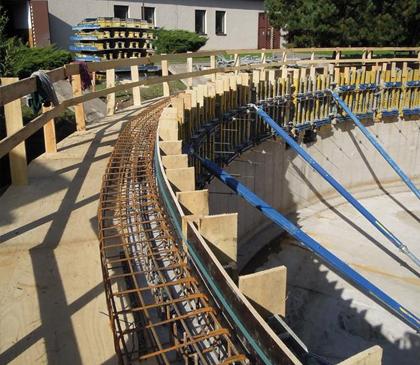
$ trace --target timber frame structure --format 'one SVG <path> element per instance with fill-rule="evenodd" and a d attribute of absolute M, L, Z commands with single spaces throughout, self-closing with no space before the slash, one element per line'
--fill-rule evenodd
<path fill-rule="evenodd" d="M 258 278 L 236 277 L 236 230 L 237 215 L 231 214 L 210 216 L 206 186 L 213 176 L 201 163 L 201 159 L 208 159 L 221 166 L 227 165 L 240 154 L 274 135 L 272 130 L 250 108 L 250 104 L 258 104 L 299 142 L 303 141 L 318 131 L 350 120 L 335 104 L 328 90 L 336 89 L 360 120 L 372 122 L 418 119 L 420 114 L 420 48 L 335 48 L 331 49 L 283 49 L 262 51 L 260 63 L 241 65 L 241 56 L 255 51 L 215 51 L 145 57 L 87 64 L 90 72 L 106 72 L 107 86 L 105 90 L 82 93 L 79 65 L 72 64 L 47 72 L 52 82 L 68 78 L 72 80 L 73 97 L 47 110 L 23 127 L 19 99 L 37 89 L 35 77 L 22 80 L 2 79 L 0 90 L 0 105 L 4 105 L 8 135 L 0 143 L 0 157 L 9 154 L 13 185 L 27 184 L 24 141 L 39 129 L 44 128 L 46 152 L 56 151 L 54 119 L 68 107 L 75 107 L 77 129 L 83 131 L 86 127 L 83 102 L 106 96 L 108 115 L 115 113 L 115 92 L 132 89 L 135 106 L 141 107 L 140 89 L 142 85 L 163 84 L 163 96 L 127 124 L 121 133 L 104 175 L 98 210 L 101 261 L 108 307 L 117 355 L 121 363 L 250 364 L 298 364 L 305 360 L 300 353 L 283 342 L 267 323 L 265 315 L 255 309 L 249 298 L 273 314 L 284 314 L 285 297 L 279 307 L 267 298 L 256 298 L 252 288 L 272 278 L 273 273 L 264 273 Z M 163 77 L 139 80 L 138 65 L 160 63 Z M 380 364 L 381 348 L 375 347 L 345 364 L 358 364 L 361 358 Z M 116 85 L 115 68 L 130 67 L 132 82 Z M 188 91 L 170 96 L 169 81 L 187 79 Z M 186 60 L 188 72 L 174 75 L 168 74 L 168 62 Z M 217 55 L 234 55 L 234 66 L 221 68 L 216 67 Z M 209 57 L 210 69 L 193 71 L 193 58 Z M 284 297 L 286 273 L 284 267 L 273 275 L 283 283 Z M 192 78 L 208 76 L 208 83 L 192 87 Z M 409 56 L 382 58 L 383 52 L 406 52 Z M 288 61 L 289 54 L 306 54 L 307 59 Z M 281 61 L 269 62 L 268 55 L 281 54 Z M 316 58 L 331 53 L 333 58 Z M 247 280 L 252 280 L 253 285 L 247 287 Z M 216 227 L 227 227 L 223 232 Z"/>

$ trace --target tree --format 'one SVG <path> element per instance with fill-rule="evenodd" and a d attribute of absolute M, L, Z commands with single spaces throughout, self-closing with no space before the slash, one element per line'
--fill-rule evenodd
<path fill-rule="evenodd" d="M 287 40 L 291 46 L 302 47 L 349 46 L 386 46 L 417 45 L 419 41 L 419 25 L 420 20 L 418 0 L 266 0 L 265 4 L 272 25 L 277 28 L 281 28 L 287 31 Z"/>
<path fill-rule="evenodd" d="M 59 49 L 55 46 L 51 46 L 40 48 L 30 48 L 26 45 L 17 37 L 9 37 L 6 30 L 8 22 L 8 18 L 6 13 L 0 5 L 0 76 L 13 77 L 17 77 L 21 78 L 28 77 L 34 72 L 41 69 L 43 70 L 54 69 L 70 62 L 72 57 L 68 51 Z"/>

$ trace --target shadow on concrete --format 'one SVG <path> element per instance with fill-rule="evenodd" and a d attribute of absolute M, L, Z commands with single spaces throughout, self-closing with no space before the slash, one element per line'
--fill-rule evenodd
<path fill-rule="evenodd" d="M 383 365 L 405 364 L 403 365 L 415 364 L 420 356 L 420 338 L 412 332 L 406 332 L 403 338 L 393 341 L 383 335 L 383 325 L 372 325 L 367 318 L 367 310 L 359 310 L 354 300 L 343 298 L 343 288 L 337 287 L 340 278 L 320 261 L 314 254 L 301 246 L 287 234 L 283 233 L 263 247 L 241 271 L 241 275 L 285 265 L 288 269 L 286 321 L 308 347 L 310 351 L 315 353 L 331 363 L 336 363 L 367 349 L 374 345 L 379 345 L 384 349 Z M 325 206 L 412 273 L 419 277 L 418 273 L 397 256 L 326 201 L 297 165 L 292 162 L 296 155 L 293 151 L 284 149 L 289 158 L 284 160 L 285 166 L 279 166 L 283 173 L 291 168 Z M 293 202 L 293 192 L 283 184 L 277 188 L 285 192 L 282 198 L 292 203 L 287 218 L 293 222 L 297 222 L 298 212 Z M 232 201 L 231 206 L 238 207 L 238 196 L 232 196 L 216 184 L 217 194 L 224 194 L 223 199 Z M 266 193 L 263 185 L 247 186 L 262 198 Z M 350 133 L 354 127 L 349 123 L 342 123 L 339 128 Z M 240 158 L 247 160 L 250 155 L 246 151 Z M 260 171 L 259 179 L 264 179 L 266 171 Z M 239 226 L 243 223 L 239 213 Z M 272 159 L 272 156 L 265 155 L 265 159 Z M 259 147 L 265 149 L 266 142 Z M 255 208 L 255 214 L 260 214 Z"/>
<path fill-rule="evenodd" d="M 415 220 L 420 223 L 420 219 L 412 212 L 408 209 L 399 201 L 393 196 L 384 188 L 369 162 L 365 155 L 361 149 L 354 135 L 349 130 L 348 132 L 349 136 L 366 166 L 371 174 L 374 181 L 380 190 L 398 205 L 408 214 Z"/>
<path fill-rule="evenodd" d="M 36 177 L 45 176 L 45 189 L 34 189 L 31 185 L 30 178 L 28 186 L 19 187 L 9 186 L 10 193 L 16 195 L 14 202 L 14 208 L 27 205 L 31 202 L 39 200 L 46 196 L 68 188 L 69 184 L 75 185 L 77 177 L 80 181 L 80 187 L 83 183 L 83 180 L 78 173 L 72 179 L 72 184 L 67 178 L 54 176 L 54 184 L 49 184 L 48 177 L 51 176 L 51 171 L 34 159 L 28 167 L 31 171 L 36 171 Z M 97 133 L 102 133 L 100 139 L 96 136 L 89 140 L 78 143 L 58 147 L 58 153 L 73 147 L 90 143 L 90 150 L 94 144 L 95 148 L 88 157 L 89 149 L 81 163 L 76 164 L 60 169 L 54 171 L 54 174 L 63 174 L 72 170 L 79 169 L 84 161 L 96 162 L 102 159 L 108 158 L 110 154 L 104 154 L 99 156 L 95 156 L 97 148 L 108 146 L 112 146 L 113 141 L 101 141 L 102 138 L 116 135 L 120 132 L 105 133 L 107 129 L 129 117 L 134 112 L 122 116 L 111 123 L 96 123 L 87 127 L 85 131 L 89 132 L 92 128 L 105 127 Z M 15 236 L 22 234 L 42 223 L 45 223 L 52 219 L 56 214 L 51 214 L 24 226 L 16 228 L 9 232 L 0 235 L 0 244 Z M 4 225 L 13 223 L 15 219 L 10 211 L 2 210 L 0 213 L 0 227 Z M 72 210 L 74 210 L 84 205 L 82 202 L 76 202 Z M 91 203 L 93 197 L 85 199 L 85 204 Z"/>
<path fill-rule="evenodd" d="M 101 144 L 107 130 L 122 120 L 128 118 L 134 111 L 120 118 L 104 124 L 95 134 L 81 162 L 65 169 L 78 169 L 71 181 L 67 179 L 55 176 L 59 183 L 54 185 L 55 189 L 66 189 L 66 192 L 57 211 L 30 223 L 3 234 L 0 238 L 2 242 L 34 229 L 44 223 L 50 222 L 49 228 L 41 244 L 29 250 L 37 290 L 40 316 L 42 324 L 23 338 L 17 339 L 13 345 L 0 354 L 0 363 L 5 364 L 11 362 L 39 340 L 43 339 L 46 351 L 46 362 L 52 364 L 57 363 L 59 357 L 61 364 L 83 364 L 72 322 L 72 315 L 104 291 L 102 281 L 73 303 L 68 304 L 55 252 L 63 235 L 72 212 L 98 199 L 99 194 L 92 195 L 79 202 L 77 200 L 83 184 L 93 161 L 106 158 L 108 154 L 96 156 L 97 149 Z M 54 193 L 56 190 L 52 191 L 47 188 L 41 191 L 32 191 L 29 184 L 21 194 L 22 198 L 18 201 L 18 205 L 24 205 Z M 93 228 L 97 231 L 97 226 L 93 224 L 95 216 L 91 222 Z M 114 358 L 110 358 L 106 363 L 111 364 Z M 2 222 L 6 220 L 7 216 L 2 215 Z M 51 172 L 45 171 L 45 176 L 51 175 Z M 53 283 L 48 288 L 45 283 Z M 9 221 L 14 218 L 9 215 Z"/>
<path fill-rule="evenodd" d="M 24 337 L 19 339 L 10 347 L 6 350 L 0 354 L 0 364 L 7 364 L 11 362 L 37 342 L 45 337 L 45 332 L 48 331 L 53 330 L 53 328 L 46 328 L 43 324 L 29 333 Z M 68 305 L 67 313 L 70 317 L 87 304 L 98 296 L 103 292 L 103 283 L 101 282 L 94 287 L 76 300 L 72 303 Z M 73 361 L 74 357 L 69 360 Z M 61 324 L 57 323 L 57 327 Z"/>
<path fill-rule="evenodd" d="M 362 235 L 380 249 L 395 260 L 402 266 L 412 273 L 418 277 L 420 277 L 420 274 L 414 269 L 377 240 L 364 230 L 355 224 L 351 219 L 347 217 L 343 214 L 326 200 L 323 196 L 313 185 L 296 165 L 292 163 L 291 165 L 300 178 L 304 181 L 318 199 L 331 211 L 339 217 Z"/>
<path fill-rule="evenodd" d="M 356 309 L 352 299 L 343 299 L 343 289 L 337 287 L 337 281 L 331 279 L 331 271 L 319 261 L 315 255 L 303 248 L 291 237 L 285 233 L 272 241 L 258 253 L 256 265 L 250 264 L 242 274 L 273 268 L 282 265 L 288 266 L 287 278 L 286 321 L 312 352 L 332 363 L 336 363 L 370 347 L 379 344 L 384 350 L 383 365 L 408 365 L 415 364 L 420 354 L 420 337 L 412 333 L 406 333 L 405 338 L 392 342 L 382 334 L 382 325 L 373 326 L 366 319 L 367 311 Z"/>

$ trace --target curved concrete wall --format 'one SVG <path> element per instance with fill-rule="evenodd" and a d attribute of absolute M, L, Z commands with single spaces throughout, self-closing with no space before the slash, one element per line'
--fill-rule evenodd
<path fill-rule="evenodd" d="M 230 164 L 227 169 L 262 198 L 295 221 L 300 208 L 311 206 L 324 198 L 335 206 L 345 200 L 327 183 L 291 149 L 286 149 L 284 143 L 278 139 L 267 141 L 245 153 Z M 322 127 L 315 143 L 304 145 L 308 152 L 333 176 L 357 197 L 383 194 L 379 187 L 379 183 L 389 191 L 408 190 L 396 174 L 358 129 L 350 121 L 336 125 Z M 258 250 L 280 233 L 279 228 L 273 225 L 258 211 L 251 207 L 240 198 L 231 194 L 230 190 L 218 181 L 213 180 L 209 187 L 210 195 L 210 214 L 230 212 L 239 212 L 238 266 L 240 270 Z M 380 142 L 405 172 L 414 180 L 420 180 L 420 121 L 398 121 L 376 123 L 368 126 L 369 130 L 378 137 Z"/>

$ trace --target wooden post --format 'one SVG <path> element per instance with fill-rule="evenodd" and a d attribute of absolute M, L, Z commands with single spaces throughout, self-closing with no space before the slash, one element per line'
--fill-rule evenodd
<path fill-rule="evenodd" d="M 115 114 L 116 97 L 115 93 L 112 93 L 107 95 L 107 115 L 110 116 Z M 106 88 L 111 88 L 115 86 L 115 69 L 110 69 L 106 70 Z"/>
<path fill-rule="evenodd" d="M 43 127 L 44 140 L 45 148 L 45 152 L 48 153 L 53 153 L 57 152 L 55 127 L 54 120 L 55 119 L 50 119 Z M 50 107 L 44 107 L 42 108 L 42 112 L 44 113 L 52 109 L 51 105 Z"/>
<path fill-rule="evenodd" d="M 96 71 L 92 72 L 92 91 L 95 92 L 96 90 L 96 72 L 94 72 Z"/>
<path fill-rule="evenodd" d="M 217 68 L 216 67 L 216 57 L 215 55 L 211 55 L 210 58 L 210 67 L 213 69 Z M 214 73 L 211 75 L 211 79 L 213 82 L 216 81 L 216 73 Z"/>
<path fill-rule="evenodd" d="M 193 70 L 193 59 L 192 57 L 188 57 L 187 60 L 187 72 L 192 72 Z M 193 84 L 193 79 L 191 78 L 189 78 L 187 79 L 188 89 L 191 89 Z M 193 53 L 190 51 L 186 52 L 189 53 Z"/>
<path fill-rule="evenodd" d="M 335 55 L 335 59 L 336 61 L 340 60 L 341 55 L 341 51 L 337 49 Z"/>
<path fill-rule="evenodd" d="M 10 166 L 12 185 L 24 185 L 28 184 L 26 151 L 24 141 L 10 151 L 9 155 Z M 23 122 L 21 104 L 20 98 L 4 105 L 6 132 L 8 136 L 13 134 L 23 128 Z M 7 85 L 12 84 L 18 81 L 18 78 L 1 78 L 1 85 Z"/>
<path fill-rule="evenodd" d="M 133 105 L 137 106 L 141 106 L 142 105 L 141 100 L 140 86 L 138 86 L 133 88 Z M 138 66 L 136 65 L 132 65 L 130 69 L 131 69 L 131 79 L 134 83 L 135 82 L 139 81 L 139 75 Z"/>
<path fill-rule="evenodd" d="M 315 79 L 315 72 L 316 72 L 315 68 L 315 64 L 313 63 L 311 63 L 310 70 L 310 77 L 312 81 Z M 315 53 L 313 52 L 312 51 L 310 60 L 313 61 L 315 60 Z"/>
<path fill-rule="evenodd" d="M 164 59 L 162 59 L 161 62 L 162 76 L 168 76 L 168 61 Z M 167 97 L 170 96 L 169 82 L 163 82 L 163 96 Z M 167 54 L 162 54 L 162 56 L 165 56 Z"/>
<path fill-rule="evenodd" d="M 261 63 L 265 64 L 266 62 L 266 52 L 265 54 L 266 49 L 264 48 L 262 48 L 261 51 Z"/>
<path fill-rule="evenodd" d="M 281 73 L 281 78 L 286 79 L 287 77 L 287 64 L 283 64 L 281 68 L 282 72 Z M 283 51 L 282 56 L 282 62 L 287 62 L 287 52 L 285 51 Z"/>
<path fill-rule="evenodd" d="M 234 67 L 236 67 L 240 66 L 240 56 L 238 54 L 234 54 Z M 235 75 L 238 75 L 239 71 L 240 70 L 235 70 Z"/>
<path fill-rule="evenodd" d="M 76 126 L 78 131 L 82 131 L 86 129 L 86 123 L 83 103 L 78 103 L 80 104 L 75 105 L 75 110 Z M 73 97 L 82 96 L 82 87 L 81 78 L 80 74 L 76 74 L 71 76 L 72 78 L 72 87 Z"/>

